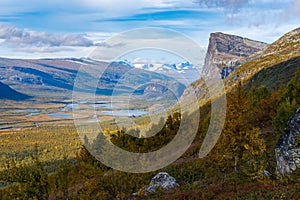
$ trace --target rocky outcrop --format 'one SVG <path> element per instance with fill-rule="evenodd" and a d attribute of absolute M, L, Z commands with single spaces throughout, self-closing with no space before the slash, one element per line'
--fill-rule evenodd
<path fill-rule="evenodd" d="M 161 172 L 156 175 L 156 176 L 152 178 L 150 184 L 144 188 L 139 190 L 138 192 L 132 194 L 132 196 L 145 196 L 151 193 L 153 193 L 157 191 L 157 189 L 162 189 L 166 191 L 167 190 L 173 189 L 177 187 L 179 187 L 179 185 L 174 177 L 170 176 L 168 173 L 164 172 Z"/>
<path fill-rule="evenodd" d="M 146 191 L 150 193 L 152 193 L 156 191 L 156 189 L 161 188 L 164 190 L 167 190 L 175 188 L 179 186 L 179 185 L 176 180 L 176 179 L 169 175 L 168 173 L 164 172 L 160 172 L 153 178 L 152 179 L 149 185 L 149 186 L 146 187 Z"/>
<path fill-rule="evenodd" d="M 276 147 L 275 152 L 276 159 L 277 165 L 277 171 L 281 174 L 289 174 L 296 170 L 298 168 L 300 168 L 300 108 L 299 108 L 296 113 L 288 123 L 283 135 L 280 138 Z"/>
<path fill-rule="evenodd" d="M 252 40 L 238 36 L 226 34 L 218 32 L 219 33 L 213 33 L 210 35 L 209 44 L 205 60 L 204 68 L 204 75 L 211 77 L 220 76 L 224 79 L 233 71 L 235 67 L 241 64 L 240 60 L 248 57 L 265 48 L 268 44 L 261 42 Z"/>

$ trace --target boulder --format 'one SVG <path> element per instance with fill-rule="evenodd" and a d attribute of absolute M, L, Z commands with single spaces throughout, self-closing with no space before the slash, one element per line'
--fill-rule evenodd
<path fill-rule="evenodd" d="M 300 168 L 300 108 L 299 108 L 296 113 L 288 123 L 283 135 L 280 138 L 277 144 L 275 151 L 276 160 L 277 164 L 276 169 L 277 167 L 277 172 L 283 175 L 284 174 L 289 174 L 296 170 Z"/>
<path fill-rule="evenodd" d="M 175 188 L 179 186 L 179 185 L 174 177 L 170 176 L 168 173 L 164 172 L 160 172 L 154 177 L 152 179 L 150 183 L 146 188 L 146 192 L 152 193 L 156 191 L 157 188 L 162 188 L 163 190 L 167 190 Z"/>

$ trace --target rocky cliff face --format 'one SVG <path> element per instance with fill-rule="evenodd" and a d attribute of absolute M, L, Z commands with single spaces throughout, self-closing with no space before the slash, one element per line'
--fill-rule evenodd
<path fill-rule="evenodd" d="M 277 171 L 281 174 L 289 174 L 296 170 L 298 168 L 300 168 L 300 108 L 299 108 L 294 116 L 288 123 L 284 133 L 280 138 L 276 147 L 275 152 L 276 159 L 277 165 Z"/>
<path fill-rule="evenodd" d="M 204 75 L 212 77 L 221 75 L 223 79 L 227 77 L 234 69 L 234 68 L 240 64 L 240 60 L 246 58 L 251 55 L 265 48 L 268 44 L 261 42 L 252 40 L 238 36 L 225 34 L 219 32 L 217 33 L 212 33 L 209 40 L 209 44 L 205 60 L 204 68 Z"/>
<path fill-rule="evenodd" d="M 212 33 L 209 40 L 209 44 L 202 73 L 202 77 L 206 77 L 205 79 L 208 80 L 224 79 L 238 67 L 238 66 L 255 58 L 256 57 L 250 58 L 250 56 L 255 54 L 268 46 L 268 44 L 261 42 L 252 40 L 238 36 L 225 34 L 218 32 L 219 33 Z M 208 88 L 206 87 L 204 79 L 202 79 L 200 79 L 187 88 L 184 92 L 183 96 L 187 96 L 192 93 L 195 93 L 196 96 L 204 102 L 208 100 L 207 92 Z"/>

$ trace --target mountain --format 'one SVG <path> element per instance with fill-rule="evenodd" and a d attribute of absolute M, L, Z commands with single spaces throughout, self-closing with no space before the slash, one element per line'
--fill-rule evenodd
<path fill-rule="evenodd" d="M 192 64 L 188 62 L 182 62 L 184 63 L 180 63 L 174 64 L 176 63 L 171 64 L 167 63 L 162 64 L 144 63 L 137 63 L 129 64 L 136 68 L 143 69 L 150 71 L 162 73 L 177 72 L 181 73 L 185 73 L 185 71 L 195 68 L 196 67 Z"/>
<path fill-rule="evenodd" d="M 199 79 L 200 78 L 200 74 L 201 68 L 198 66 L 196 66 L 189 62 L 169 63 L 154 63 L 150 61 L 148 62 L 150 63 L 145 63 L 144 61 L 142 62 L 133 62 L 131 65 L 136 68 L 141 69 L 143 69 L 152 72 L 156 72 L 173 78 L 186 85 L 188 85 L 193 82 Z"/>
<path fill-rule="evenodd" d="M 110 63 L 113 65 L 123 65 L 131 67 L 134 67 L 126 60 L 124 61 L 117 61 Z"/>
<path fill-rule="evenodd" d="M 55 96 L 56 98 L 60 96 L 63 98 L 71 96 L 75 79 L 78 71 L 81 67 L 86 68 L 94 68 L 95 72 L 86 74 L 82 82 L 82 86 L 78 86 L 82 92 L 94 92 L 94 88 L 90 87 L 94 79 L 99 79 L 98 85 L 96 91 L 97 94 L 102 95 L 120 94 L 135 91 L 137 86 L 150 84 L 156 81 L 164 82 L 172 87 L 171 89 L 180 92 L 175 95 L 181 95 L 183 91 L 183 84 L 176 84 L 178 81 L 165 75 L 140 69 L 136 69 L 124 63 L 112 62 L 114 63 L 107 63 L 84 58 L 80 59 L 14 59 L 0 58 L 0 80 L 6 84 L 11 85 L 18 90 L 38 97 L 40 96 L 44 97 Z M 101 77 L 96 73 L 100 71 L 103 72 Z M 139 91 L 135 93 L 143 94 L 143 91 Z M 178 85 L 180 89 L 176 88 Z"/>
<path fill-rule="evenodd" d="M 26 100 L 32 97 L 29 96 L 24 94 L 23 94 L 14 90 L 7 85 L 6 85 L 1 82 L 0 83 L 0 99 L 12 100 L 23 101 L 21 100 Z"/>
<path fill-rule="evenodd" d="M 233 50 L 228 53 L 228 48 L 221 53 L 220 47 L 225 45 L 215 44 L 219 39 L 216 40 L 212 39 L 217 37 L 214 33 L 212 36 L 210 46 L 208 49 L 208 54 L 206 58 L 205 66 L 207 70 L 205 75 L 216 76 L 212 73 L 219 73 L 220 71 L 214 71 L 209 68 L 213 65 L 217 65 L 218 69 L 223 68 L 217 64 L 229 61 L 227 60 L 241 58 L 240 60 L 234 60 L 238 64 L 234 67 L 234 71 L 225 78 L 224 79 L 225 86 L 227 91 L 231 90 L 239 81 L 242 81 L 248 89 L 252 87 L 266 86 L 269 90 L 277 89 L 291 80 L 297 70 L 299 70 L 300 62 L 300 27 L 286 34 L 270 45 L 262 44 L 255 42 L 260 48 L 264 46 L 267 46 L 260 51 L 257 51 L 259 48 L 253 48 L 252 50 L 243 50 L 244 54 L 235 52 L 238 50 Z M 186 88 L 183 97 L 191 93 L 195 93 L 198 98 L 201 102 L 206 102 L 208 97 L 207 90 L 204 79 L 199 79 Z M 249 45 L 248 48 L 233 48 L 236 49 L 251 49 Z M 242 41 L 247 41 L 249 42 L 247 38 Z M 231 38 L 236 38 L 236 36 L 232 36 Z M 249 54 L 251 54 L 247 57 L 243 57 Z M 225 35 L 223 34 L 216 34 L 219 35 Z M 255 50 L 256 53 L 252 54 Z"/>
<path fill-rule="evenodd" d="M 245 38 L 238 36 L 221 33 L 217 32 L 210 35 L 209 44 L 207 52 L 203 69 L 205 75 L 213 78 L 213 77 L 221 75 L 223 79 L 227 77 L 240 63 L 244 59 L 269 46 L 265 43 Z"/>

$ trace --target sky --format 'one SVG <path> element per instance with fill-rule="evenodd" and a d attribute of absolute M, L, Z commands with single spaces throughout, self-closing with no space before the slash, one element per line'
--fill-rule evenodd
<path fill-rule="evenodd" d="M 210 32 L 221 32 L 238 35 L 261 41 L 271 43 L 286 33 L 300 26 L 300 0 L 294 0 L 75 0 L 71 1 L 51 0 L 0 0 L 0 57 L 19 58 L 34 58 L 87 57 L 99 46 L 105 46 L 105 41 L 121 33 L 135 29 L 146 28 L 165 28 L 176 31 L 190 38 L 203 48 L 207 48 Z"/>

